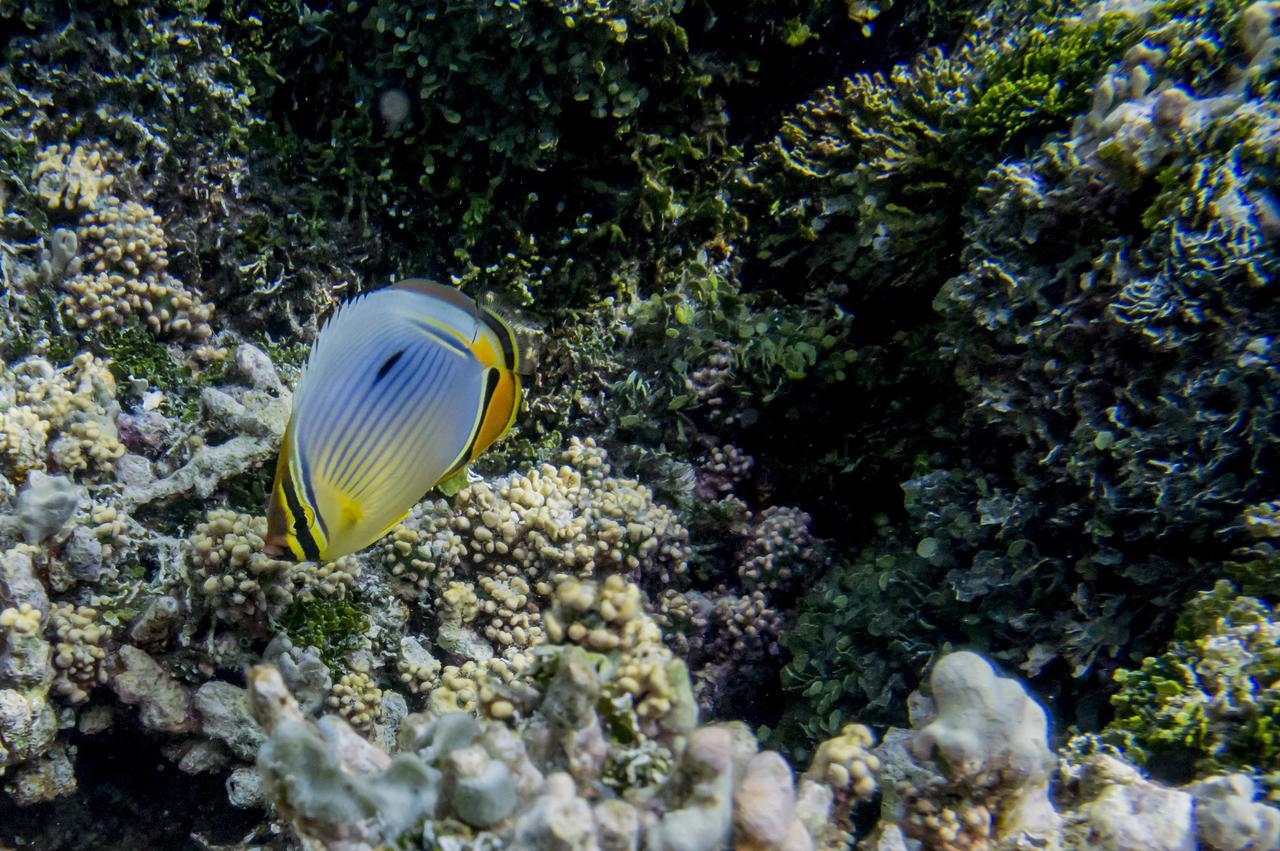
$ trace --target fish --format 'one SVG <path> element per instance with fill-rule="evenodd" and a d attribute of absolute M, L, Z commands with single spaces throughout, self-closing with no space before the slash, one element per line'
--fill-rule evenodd
<path fill-rule="evenodd" d="M 286 560 L 327 562 L 364 549 L 393 529 L 434 486 L 459 472 L 510 431 L 523 400 L 521 376 L 529 373 L 530 353 L 524 328 L 495 308 L 482 305 L 455 288 L 424 279 L 408 279 L 354 297 L 340 305 L 320 330 L 299 379 L 279 454 L 267 507 L 267 530 L 263 550 L 268 557 Z"/>

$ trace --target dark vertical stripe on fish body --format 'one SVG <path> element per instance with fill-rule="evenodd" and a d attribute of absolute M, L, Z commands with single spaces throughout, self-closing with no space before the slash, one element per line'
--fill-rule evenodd
<path fill-rule="evenodd" d="M 328 528 L 318 508 L 312 481 L 310 465 L 307 459 L 303 443 L 299 440 L 297 454 L 302 482 L 308 503 L 312 509 L 315 521 L 320 528 L 321 533 L 327 538 L 329 533 Z"/>
<path fill-rule="evenodd" d="M 299 501 L 296 493 L 292 476 L 286 473 L 286 478 L 283 483 L 282 490 L 286 499 L 286 505 L 293 519 L 294 537 L 302 548 L 304 555 L 310 560 L 319 561 L 319 549 L 308 527 L 305 514 Z"/>
<path fill-rule="evenodd" d="M 455 469 L 460 469 L 473 459 L 473 452 L 477 441 L 483 429 L 483 424 L 493 396 L 500 379 L 500 372 L 496 369 L 490 369 L 487 373 L 484 399 L 476 425 L 461 459 Z"/>
<path fill-rule="evenodd" d="M 516 349 L 514 331 L 497 315 L 486 309 L 481 309 L 481 317 L 485 323 L 494 333 L 500 341 L 504 363 L 508 370 L 514 370 L 516 365 Z"/>

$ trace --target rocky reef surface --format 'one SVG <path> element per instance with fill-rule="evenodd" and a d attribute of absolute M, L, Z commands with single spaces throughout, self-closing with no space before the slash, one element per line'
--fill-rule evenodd
<path fill-rule="evenodd" d="M 1280 848 L 1280 691 L 1277 308 L 1279 7 L 1269 2 L 715 2 L 348 3 L 336 8 L 176 0 L 150 4 L 0 4 L 7 37 L 0 66 L 0 843 L 6 847 L 747 849 Z M 514 433 L 365 552 L 320 565 L 279 562 L 262 553 L 266 494 L 301 364 L 323 316 L 347 294 L 426 274 L 515 307 L 539 354 Z"/>

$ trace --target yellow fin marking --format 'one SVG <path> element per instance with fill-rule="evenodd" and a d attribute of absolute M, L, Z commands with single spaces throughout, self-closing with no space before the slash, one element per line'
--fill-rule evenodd
<path fill-rule="evenodd" d="M 364 512 L 359 502 L 344 495 L 339 498 L 339 508 L 341 517 L 342 525 L 347 526 L 353 526 L 359 523 L 364 517 Z"/>

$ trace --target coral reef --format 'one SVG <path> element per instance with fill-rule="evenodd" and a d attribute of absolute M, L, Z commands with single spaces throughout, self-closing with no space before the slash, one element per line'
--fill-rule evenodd
<path fill-rule="evenodd" d="M 926 356 L 945 361 L 962 394 L 950 417 L 961 438 L 940 449 L 933 437 L 914 441 L 903 509 L 878 506 L 888 521 L 801 605 L 786 681 L 809 700 L 801 724 L 830 735 L 850 713 L 888 712 L 931 655 L 951 641 L 972 644 L 1040 679 L 1045 689 L 1078 695 L 1106 687 L 1113 669 L 1158 653 L 1181 603 L 1217 578 L 1211 573 L 1248 539 L 1237 518 L 1245 507 L 1266 500 L 1274 465 L 1274 369 L 1266 353 L 1278 320 L 1261 283 L 1275 275 L 1269 169 L 1261 164 L 1275 145 L 1274 100 L 1262 82 L 1275 62 L 1267 32 L 1269 8 L 1241 3 L 1216 6 L 1161 4 L 1131 9 L 1104 5 L 1025 22 L 1015 12 L 981 21 L 966 44 L 992 73 L 946 83 L 960 100 L 931 99 L 922 107 L 884 81 L 858 77 L 850 87 L 879 93 L 881 110 L 953 109 L 918 126 L 895 123 L 896 152 L 932 139 L 930 150 L 1005 151 L 963 171 L 966 201 L 946 231 L 963 235 L 944 286 L 917 278 L 935 344 Z M 805 145 L 824 165 L 837 154 L 865 162 L 840 119 L 865 101 L 851 98 L 850 105 L 814 113 L 829 145 L 807 130 Z M 1064 87 L 1047 114 L 1002 98 L 1005 74 Z M 980 119 L 971 112 L 984 97 L 1013 121 L 978 145 L 956 147 Z M 900 84 L 923 91 L 963 53 L 902 69 Z M 814 252 L 855 231 L 855 222 L 830 222 Z M 1048 73 L 1069 57 L 1094 79 Z M 892 157 L 881 169 L 906 169 L 917 159 Z M 1087 98 L 1065 85 L 1069 78 L 1091 88 Z M 1211 56 L 1189 45 L 1222 44 Z M 826 206 L 843 217 L 852 203 Z M 838 255 L 873 260 L 874 251 Z M 868 134 L 891 124 L 876 118 Z M 847 184 L 828 179 L 832 193 Z"/>
<path fill-rule="evenodd" d="M 1276 8 L 1243 0 L 1079 3 L 639 2 L 452 4 L 391 0 L 331 7 L 180 0 L 88 7 L 0 2 L 0 306 L 0 844 L 18 846 L 737 848 L 1260 848 L 1278 845 L 1276 711 L 1276 357 Z M 429 275 L 522 309 L 519 338 L 531 356 L 527 403 L 508 441 L 437 488 L 370 550 L 320 565 L 264 556 L 262 510 L 300 367 L 320 322 L 338 300 L 407 275 Z"/>

